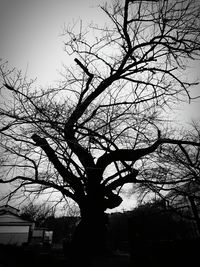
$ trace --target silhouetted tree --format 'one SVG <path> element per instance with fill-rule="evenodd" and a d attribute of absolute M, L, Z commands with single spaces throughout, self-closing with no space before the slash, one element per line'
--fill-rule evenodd
<path fill-rule="evenodd" d="M 154 201 L 142 205 L 136 208 L 128 214 L 129 217 L 130 229 L 133 235 L 134 232 L 135 239 L 142 240 L 173 240 L 183 238 L 181 239 L 188 238 L 190 233 L 188 232 L 189 228 L 189 224 L 185 221 L 179 217 L 177 217 L 173 210 L 164 207 L 163 203 L 159 201 Z"/>
<path fill-rule="evenodd" d="M 190 222 L 179 216 L 173 210 L 166 206 L 166 208 L 163 201 L 158 201 L 156 200 L 140 206 L 136 208 L 128 214 L 129 226 L 129 232 L 130 248 L 133 264 L 143 266 L 149 265 L 150 266 L 168 266 L 171 264 L 174 266 L 181 264 L 188 263 L 193 264 L 198 257 L 198 252 L 199 242 L 197 239 L 193 239 Z"/>
<path fill-rule="evenodd" d="M 144 158 L 150 161 L 153 154 L 162 144 L 185 145 L 200 145 L 192 140 L 175 139 L 162 134 L 164 120 L 162 120 L 165 110 L 181 97 L 190 97 L 190 87 L 196 84 L 187 77 L 184 70 L 187 66 L 187 61 L 199 58 L 200 41 L 199 18 L 199 1 L 187 0 L 173 1 L 169 0 L 153 1 L 137 1 L 126 0 L 122 1 L 114 1 L 111 7 L 107 4 L 101 8 L 111 22 L 104 27 L 92 25 L 87 30 L 83 31 L 81 22 L 76 32 L 76 25 L 66 29 L 66 50 L 68 54 L 74 57 L 75 65 L 71 68 L 67 68 L 62 80 L 56 88 L 36 89 L 20 72 L 7 70 L 5 63 L 1 65 L 1 92 L 2 96 L 0 113 L 1 119 L 1 149 L 3 157 L 1 180 L 2 184 L 11 183 L 16 186 L 10 194 L 11 197 L 16 191 L 41 194 L 45 192 L 52 193 L 57 192 L 56 201 L 60 201 L 70 198 L 76 202 L 80 208 L 81 220 L 74 237 L 74 245 L 76 254 L 94 256 L 104 246 L 104 235 L 106 222 L 105 211 L 119 206 L 123 199 L 118 195 L 122 186 L 128 183 L 142 183 L 137 178 L 139 171 L 145 168 L 141 163 Z"/>
<path fill-rule="evenodd" d="M 27 220 L 33 221 L 35 222 L 37 226 L 43 226 L 48 217 L 54 217 L 55 213 L 55 209 L 51 207 L 44 204 L 35 204 L 31 202 L 26 205 L 22 207 L 21 212 L 21 217 Z"/>
<path fill-rule="evenodd" d="M 180 215 L 196 222 L 199 233 L 200 231 L 200 218 L 199 220 L 200 209 L 200 147 L 195 146 L 180 144 L 177 147 L 170 144 L 163 144 L 157 152 L 157 156 L 154 157 L 154 163 L 149 165 L 149 169 L 146 167 L 140 175 L 140 180 L 144 182 L 136 186 L 142 200 L 150 193 L 154 192 L 157 197 L 163 199 L 167 205 Z M 200 142 L 200 128 L 198 122 L 193 122 L 188 130 L 183 133 L 185 140 L 193 140 L 193 142 Z"/>
<path fill-rule="evenodd" d="M 170 183 L 164 189 L 171 192 L 165 196 L 169 206 L 176 210 L 179 214 L 188 218 L 196 222 L 197 228 L 200 234 L 200 148 L 193 146 L 185 146 L 181 144 L 176 147 L 166 146 L 160 151 L 159 156 L 159 162 L 163 164 L 161 171 L 165 168 L 165 174 L 163 174 L 164 179 Z M 189 130 L 184 133 L 185 139 L 189 140 L 193 140 L 195 142 L 200 142 L 200 126 L 199 122 L 193 122 Z"/>

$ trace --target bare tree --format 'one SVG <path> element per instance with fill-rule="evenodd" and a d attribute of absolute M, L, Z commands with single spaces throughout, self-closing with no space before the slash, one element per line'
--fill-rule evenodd
<path fill-rule="evenodd" d="M 150 160 L 152 155 L 163 144 L 200 146 L 198 142 L 191 140 L 175 139 L 162 134 L 165 111 L 180 99 L 190 98 L 190 90 L 196 83 L 185 76 L 185 69 L 189 60 L 198 59 L 200 46 L 199 14 L 200 10 L 198 1 L 189 0 L 133 1 L 114 1 L 111 7 L 107 4 L 101 8 L 111 22 L 102 28 L 94 24 L 84 31 L 81 26 L 76 30 L 76 25 L 65 29 L 66 39 L 66 52 L 74 58 L 75 64 L 63 74 L 64 78 L 56 88 L 35 89 L 31 81 L 27 81 L 20 72 L 7 70 L 5 63 L 1 65 L 2 96 L 0 113 L 1 119 L 1 140 L 2 166 L 1 183 L 15 184 L 16 188 L 12 191 L 11 195 L 17 191 L 41 194 L 42 192 L 55 193 L 59 201 L 70 198 L 78 204 L 82 219 L 74 238 L 77 253 L 94 255 L 103 246 L 105 226 L 105 211 L 119 206 L 123 199 L 118 194 L 124 184 L 141 182 L 137 178 L 143 159 Z"/>
<path fill-rule="evenodd" d="M 144 169 L 142 177 L 143 183 L 139 189 L 141 193 L 145 194 L 150 191 L 155 193 L 166 201 L 169 207 L 181 216 L 185 217 L 196 222 L 198 231 L 200 234 L 200 219 L 199 215 L 200 207 L 200 147 L 180 144 L 177 146 L 168 145 L 164 144 L 158 153 L 158 157 L 154 166 L 154 168 L 151 168 L 151 172 Z M 198 122 L 193 122 L 190 129 L 186 130 L 184 134 L 185 140 L 191 140 L 198 143 L 200 142 L 200 126 Z"/>
<path fill-rule="evenodd" d="M 55 215 L 55 210 L 54 208 L 47 205 L 44 204 L 46 203 L 40 204 L 35 204 L 31 202 L 27 203 L 29 204 L 23 206 L 21 212 L 21 217 L 27 220 L 30 220 L 35 222 L 37 226 L 42 226 L 45 222 L 45 220 L 49 217 L 54 217 Z"/>

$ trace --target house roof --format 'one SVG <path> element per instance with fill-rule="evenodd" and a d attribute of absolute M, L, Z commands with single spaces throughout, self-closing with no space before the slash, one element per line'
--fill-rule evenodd
<path fill-rule="evenodd" d="M 19 213 L 19 209 L 17 209 L 8 205 L 5 205 L 0 207 L 0 226 L 3 225 L 32 225 L 34 222 L 26 220 L 22 219 Z"/>
<path fill-rule="evenodd" d="M 11 213 L 15 215 L 19 215 L 20 210 L 9 205 L 2 205 L 4 206 L 0 206 L 0 214 L 7 212 Z"/>

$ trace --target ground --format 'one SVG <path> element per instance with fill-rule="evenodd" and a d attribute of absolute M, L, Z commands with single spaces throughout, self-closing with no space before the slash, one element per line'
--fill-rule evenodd
<path fill-rule="evenodd" d="M 152 267 L 161 267 L 193 266 L 197 266 L 196 264 L 199 260 L 200 239 L 196 240 L 179 240 L 175 241 L 143 242 L 139 245 L 138 243 L 132 250 L 131 256 L 127 253 L 123 253 L 118 251 L 114 253 L 110 253 L 104 257 L 98 258 L 89 266 L 91 267 L 141 267 L 145 266 Z M 57 267 L 61 266 L 70 267 L 74 267 L 74 265 L 69 263 L 68 258 L 64 256 L 63 249 L 54 247 L 53 248 L 45 247 L 42 248 L 37 246 L 33 247 L 28 246 L 26 247 L 6 246 L 0 245 L 0 267 L 46 267 L 44 266 L 53 267 Z"/>
<path fill-rule="evenodd" d="M 12 246 L 6 246 L 0 245 L 0 267 L 36 267 L 34 266 L 41 267 L 47 266 L 50 267 L 55 267 L 62 266 L 71 267 L 67 259 L 63 254 L 61 249 L 52 249 L 50 250 L 46 249 L 42 249 L 39 247 L 30 248 L 26 247 L 27 248 Z M 92 267 L 129 267 L 129 254 L 118 253 L 114 253 L 95 260 L 92 265 Z"/>

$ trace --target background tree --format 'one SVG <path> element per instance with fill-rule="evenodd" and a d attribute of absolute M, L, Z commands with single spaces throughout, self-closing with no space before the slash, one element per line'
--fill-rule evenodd
<path fill-rule="evenodd" d="M 141 200 L 144 200 L 146 196 L 153 192 L 158 199 L 162 199 L 167 205 L 171 209 L 180 216 L 196 222 L 197 232 L 200 233 L 200 220 L 199 216 L 200 204 L 200 148 L 197 146 L 179 144 L 177 147 L 170 144 L 163 144 L 157 152 L 157 156 L 155 156 L 154 161 L 149 167 L 151 169 L 145 168 L 141 174 L 141 183 L 136 186 Z M 188 130 L 183 133 L 185 140 L 193 140 L 193 142 L 200 142 L 200 129 L 199 122 L 193 122 Z"/>
<path fill-rule="evenodd" d="M 134 209 L 134 210 L 127 213 L 129 225 L 129 232 L 130 248 L 133 264 L 138 264 L 144 266 L 148 264 L 150 266 L 161 266 L 161 262 L 163 266 L 185 264 L 183 263 L 193 264 L 198 257 L 199 239 L 195 239 L 192 231 L 190 221 L 186 220 L 182 217 L 178 216 L 174 211 L 165 205 L 163 201 L 152 201 Z M 165 259 L 163 264 L 163 258 Z"/>
<path fill-rule="evenodd" d="M 186 239 L 191 236 L 190 234 L 189 224 L 180 217 L 176 217 L 173 212 L 164 205 L 162 201 L 151 201 L 151 202 L 138 206 L 134 210 L 129 212 L 128 214 L 130 222 L 130 233 L 135 236 L 131 239 L 135 242 L 137 247 L 137 241 L 157 240 L 157 241 L 161 240 L 170 241 L 168 240 Z"/>
<path fill-rule="evenodd" d="M 55 209 L 51 207 L 44 204 L 35 204 L 31 202 L 26 205 L 22 207 L 21 212 L 21 217 L 25 219 L 26 220 L 34 221 L 36 224 L 36 226 L 44 226 L 45 221 L 50 217 L 54 217 L 55 215 Z"/>
<path fill-rule="evenodd" d="M 190 88 L 196 84 L 187 77 L 185 71 L 188 61 L 199 58 L 200 39 L 199 22 L 199 2 L 191 0 L 182 0 L 174 2 L 169 0 L 153 1 L 114 1 L 111 7 L 107 4 L 101 8 L 108 16 L 110 23 L 103 28 L 93 25 L 84 31 L 80 25 L 76 31 L 76 25 L 65 29 L 66 37 L 66 52 L 74 58 L 75 64 L 63 74 L 64 78 L 59 84 L 57 88 L 35 89 L 31 81 L 27 81 L 20 72 L 8 70 L 5 64 L 1 65 L 2 96 L 0 113 L 1 119 L 1 129 L 2 171 L 0 183 L 11 183 L 16 186 L 9 195 L 11 196 L 18 190 L 25 194 L 30 193 L 56 193 L 56 201 L 60 201 L 70 198 L 78 204 L 82 219 L 74 238 L 75 251 L 83 256 L 95 255 L 103 245 L 106 219 L 105 214 L 106 209 L 111 209 L 120 205 L 122 199 L 119 195 L 120 189 L 127 183 L 140 183 L 141 181 L 136 178 L 140 170 L 145 168 L 151 160 L 152 155 L 161 144 L 167 143 L 175 145 L 200 145 L 192 140 L 175 139 L 163 134 L 164 111 L 180 98 L 190 97 Z M 146 164 L 142 165 L 145 158 Z M 84 243 L 88 240 L 88 246 Z"/>

